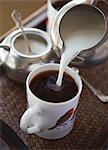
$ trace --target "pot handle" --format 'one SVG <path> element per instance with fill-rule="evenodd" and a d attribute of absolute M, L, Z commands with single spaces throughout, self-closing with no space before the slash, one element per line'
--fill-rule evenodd
<path fill-rule="evenodd" d="M 30 122 L 33 116 L 34 118 L 34 115 L 39 116 L 36 118 L 40 117 L 41 113 L 41 108 L 40 110 L 39 106 L 35 105 L 35 106 L 28 108 L 24 113 L 21 118 L 20 123 L 20 128 L 25 132 L 29 134 L 37 133 L 41 131 L 41 123 L 40 125 L 37 118 L 37 120 L 35 124 L 35 125 L 30 127 L 29 124 L 30 126 Z"/>
<path fill-rule="evenodd" d="M 6 60 L 8 53 L 9 55 L 10 49 L 11 47 L 8 45 L 0 43 L 0 48 L 3 48 L 7 53 L 7 54 L 4 61 Z M 0 53 L 0 65 L 1 67 L 3 63 L 4 63 L 1 58 L 2 56 L 1 51 Z"/>
<path fill-rule="evenodd" d="M 10 48 L 12 48 L 8 45 L 0 43 L 0 48 L 2 48 L 6 50 L 6 51 L 10 51 Z"/>

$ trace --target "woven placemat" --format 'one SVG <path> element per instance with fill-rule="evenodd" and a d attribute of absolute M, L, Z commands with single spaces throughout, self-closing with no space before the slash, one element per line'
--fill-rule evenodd
<path fill-rule="evenodd" d="M 25 96 L 24 87 L 7 78 L 3 73 L 0 77 L 0 118 L 8 124 L 17 134 L 24 142 L 28 147 L 31 150 L 36 150 L 34 149 L 43 150 L 50 150 L 54 149 L 58 150 L 79 149 L 83 150 L 88 149 L 96 149 L 101 148 L 105 141 L 108 137 L 108 103 L 103 103 L 98 100 L 88 89 L 85 85 L 82 94 L 79 105 L 76 119 L 74 127 L 71 133 L 70 133 L 65 137 L 59 140 L 55 140 L 51 141 L 42 139 L 35 135 L 28 135 L 24 133 L 20 130 L 19 124 L 20 118 L 22 114 L 27 107 L 27 102 Z M 86 70 L 81 70 L 81 74 L 91 83 L 97 88 L 102 90 L 104 93 L 108 95 L 108 60 L 107 62 L 95 68 L 90 69 Z"/>

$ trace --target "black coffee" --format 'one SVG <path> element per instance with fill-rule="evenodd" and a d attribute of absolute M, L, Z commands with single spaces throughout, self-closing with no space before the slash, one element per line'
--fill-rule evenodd
<path fill-rule="evenodd" d="M 30 88 L 31 90 L 34 94 L 35 95 L 39 98 L 45 101 L 57 103 L 58 102 L 63 102 L 69 100 L 74 97 L 77 93 L 78 92 L 78 88 L 73 78 L 71 77 L 66 73 L 64 73 L 64 75 L 62 85 L 63 86 L 59 87 L 56 85 L 56 81 L 58 76 L 58 71 L 46 71 L 44 72 L 43 72 L 39 74 L 33 78 L 30 84 Z"/>

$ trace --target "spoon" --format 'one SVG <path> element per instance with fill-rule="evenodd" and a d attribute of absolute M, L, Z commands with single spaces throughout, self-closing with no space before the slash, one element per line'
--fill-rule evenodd
<path fill-rule="evenodd" d="M 84 79 L 85 78 L 80 75 L 82 80 L 83 80 L 83 81 L 87 86 L 93 93 L 96 97 L 97 96 L 100 101 L 104 102 L 108 102 L 108 96 L 103 94 L 100 90 L 98 90 L 94 87 L 86 80 Z"/>
<path fill-rule="evenodd" d="M 24 28 L 22 23 L 21 14 L 18 10 L 13 10 L 11 14 L 11 16 L 17 27 L 21 29 L 22 35 L 26 44 L 27 51 L 30 53 L 32 52 L 29 44 L 27 36 L 24 31 Z"/>

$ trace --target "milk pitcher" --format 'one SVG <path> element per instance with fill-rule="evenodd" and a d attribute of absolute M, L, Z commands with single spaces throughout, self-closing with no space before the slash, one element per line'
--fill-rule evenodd
<path fill-rule="evenodd" d="M 51 32 L 50 34 L 52 42 L 53 48 L 53 49 L 58 56 L 60 58 L 62 54 L 65 51 L 66 47 L 66 43 L 68 39 L 68 46 L 69 44 L 69 40 L 71 40 L 71 38 L 74 38 L 76 33 L 80 31 L 87 28 L 90 34 L 89 33 L 87 37 L 85 33 L 85 38 L 83 41 L 84 35 L 79 34 L 76 44 L 75 42 L 70 42 L 70 48 L 71 50 L 74 44 L 74 48 L 78 47 L 76 46 L 81 46 L 82 50 L 79 54 L 70 64 L 73 66 L 80 68 L 85 68 L 92 67 L 98 65 L 102 63 L 108 59 L 108 25 L 107 27 L 108 21 L 108 17 L 106 17 L 104 13 L 97 7 L 93 5 L 81 3 L 77 5 L 73 3 L 73 0 L 62 7 L 58 12 L 54 20 L 51 28 Z M 98 33 L 96 33 L 95 35 L 96 29 Z M 89 31 L 91 30 L 94 31 L 94 32 Z M 80 30 L 77 30 L 76 29 L 77 28 Z M 90 37 L 90 41 L 89 39 L 88 37 Z M 75 30 L 77 31 L 76 32 L 75 34 Z M 93 32 L 94 36 L 92 34 Z M 86 45 L 85 46 L 85 47 L 82 46 Z M 81 37 L 82 35 L 82 39 Z M 88 42 L 87 40 L 88 38 Z"/>

